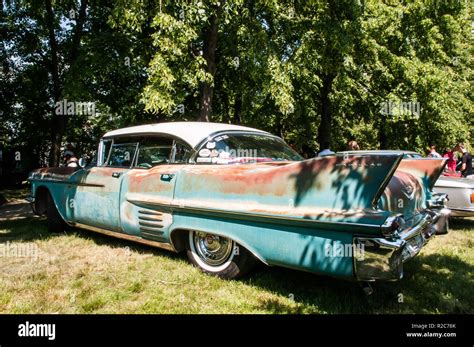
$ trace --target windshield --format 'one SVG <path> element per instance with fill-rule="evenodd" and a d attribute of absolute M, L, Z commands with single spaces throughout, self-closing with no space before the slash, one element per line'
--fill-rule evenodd
<path fill-rule="evenodd" d="M 302 157 L 287 145 L 284 141 L 277 137 L 262 134 L 242 133 L 227 133 L 229 134 L 219 135 L 209 139 L 205 142 L 197 154 L 196 163 L 223 164 L 255 163 L 260 162 L 291 161 L 299 161 L 303 159 Z"/>

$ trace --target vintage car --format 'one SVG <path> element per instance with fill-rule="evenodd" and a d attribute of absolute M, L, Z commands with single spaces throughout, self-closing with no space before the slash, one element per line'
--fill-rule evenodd
<path fill-rule="evenodd" d="M 440 193 L 447 194 L 449 199 L 447 206 L 451 211 L 451 217 L 474 217 L 474 179 L 470 178 L 456 177 L 442 175 L 436 182 L 433 191 Z"/>
<path fill-rule="evenodd" d="M 402 278 L 404 262 L 414 257 L 434 234 L 446 232 L 445 196 L 432 194 L 431 187 L 444 168 L 445 159 L 403 159 L 403 153 L 389 152 L 340 153 L 329 156 L 304 160 L 280 138 L 261 130 L 228 124 L 189 122 L 178 122 L 138 126 L 107 132 L 99 142 L 97 166 L 86 168 L 50 168 L 34 170 L 29 177 L 32 184 L 31 206 L 38 215 L 46 214 L 49 231 L 61 233 L 67 225 L 82 228 L 179 252 L 185 251 L 190 261 L 204 272 L 226 278 L 237 278 L 248 272 L 257 259 L 268 265 L 285 267 L 359 281 L 396 280 Z"/>

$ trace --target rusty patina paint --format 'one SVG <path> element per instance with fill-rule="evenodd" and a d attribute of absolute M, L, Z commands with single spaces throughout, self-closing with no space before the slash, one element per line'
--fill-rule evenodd
<path fill-rule="evenodd" d="M 62 180 L 67 178 L 71 176 L 74 172 L 75 172 L 80 169 L 78 168 L 66 167 L 55 167 L 51 168 L 40 168 L 35 170 L 30 173 L 30 178 L 33 179 L 58 179 Z"/>
<path fill-rule="evenodd" d="M 427 208 L 427 200 L 431 198 L 431 189 L 437 179 L 442 172 L 446 163 L 446 159 L 430 159 L 424 158 L 422 159 L 403 159 L 400 164 L 386 189 L 382 198 L 379 204 L 380 208 L 395 212 L 402 213 L 407 220 L 410 220 L 422 211 Z"/>
<path fill-rule="evenodd" d="M 174 185 L 162 179 L 162 175 L 174 175 L 178 174 L 180 170 L 184 168 L 184 165 L 160 165 L 148 170 L 140 169 L 134 169 L 129 172 L 127 176 L 127 192 L 134 193 L 145 193 L 160 194 L 164 191 L 168 191 L 173 188 Z M 175 177 L 172 178 L 174 181 Z"/>
<path fill-rule="evenodd" d="M 398 168 L 396 172 L 401 171 L 405 172 L 410 173 L 421 179 L 426 185 L 428 189 L 431 189 L 438 178 L 441 174 L 446 164 L 447 159 L 432 159 L 425 158 L 421 159 L 403 159 Z"/>
<path fill-rule="evenodd" d="M 410 218 L 414 214 L 419 212 L 425 208 L 426 195 L 420 179 L 412 174 L 401 171 L 397 171 L 387 187 L 384 193 L 381 204 L 381 208 L 395 212 L 402 213 L 406 218 Z"/>
<path fill-rule="evenodd" d="M 224 210 L 271 215 L 285 215 L 297 218 L 332 221 L 350 220 L 362 223 L 382 224 L 386 215 L 379 213 L 373 213 L 372 204 L 375 196 L 384 179 L 394 166 L 399 157 L 392 155 L 366 156 L 357 156 L 351 155 L 316 158 L 300 162 L 294 162 L 278 166 L 263 164 L 186 166 L 179 174 L 175 197 L 176 202 L 184 206 L 207 208 L 213 210 Z"/>

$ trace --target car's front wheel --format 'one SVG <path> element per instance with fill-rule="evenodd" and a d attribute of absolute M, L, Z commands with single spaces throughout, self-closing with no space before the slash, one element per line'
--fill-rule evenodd
<path fill-rule="evenodd" d="M 188 236 L 187 255 L 190 261 L 204 272 L 213 275 L 226 279 L 233 279 L 241 277 L 247 273 L 251 269 L 255 262 L 254 256 L 247 250 L 232 240 L 228 238 L 213 234 L 197 231 L 190 231 Z"/>
<path fill-rule="evenodd" d="M 66 224 L 59 213 L 52 197 L 49 193 L 47 199 L 47 208 L 46 212 L 47 216 L 47 221 L 48 231 L 54 233 L 60 233 L 65 231 L 66 225 Z"/>

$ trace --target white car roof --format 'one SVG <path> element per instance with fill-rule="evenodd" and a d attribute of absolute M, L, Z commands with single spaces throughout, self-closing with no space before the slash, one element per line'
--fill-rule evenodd
<path fill-rule="evenodd" d="M 221 123 L 199 122 L 170 122 L 166 123 L 159 123 L 136 126 L 118 129 L 105 133 L 104 138 L 130 135 L 147 134 L 164 134 L 178 137 L 184 140 L 194 148 L 205 139 L 212 134 L 224 131 L 245 131 L 256 132 L 270 135 L 269 133 L 253 128 L 236 125 Z"/>

